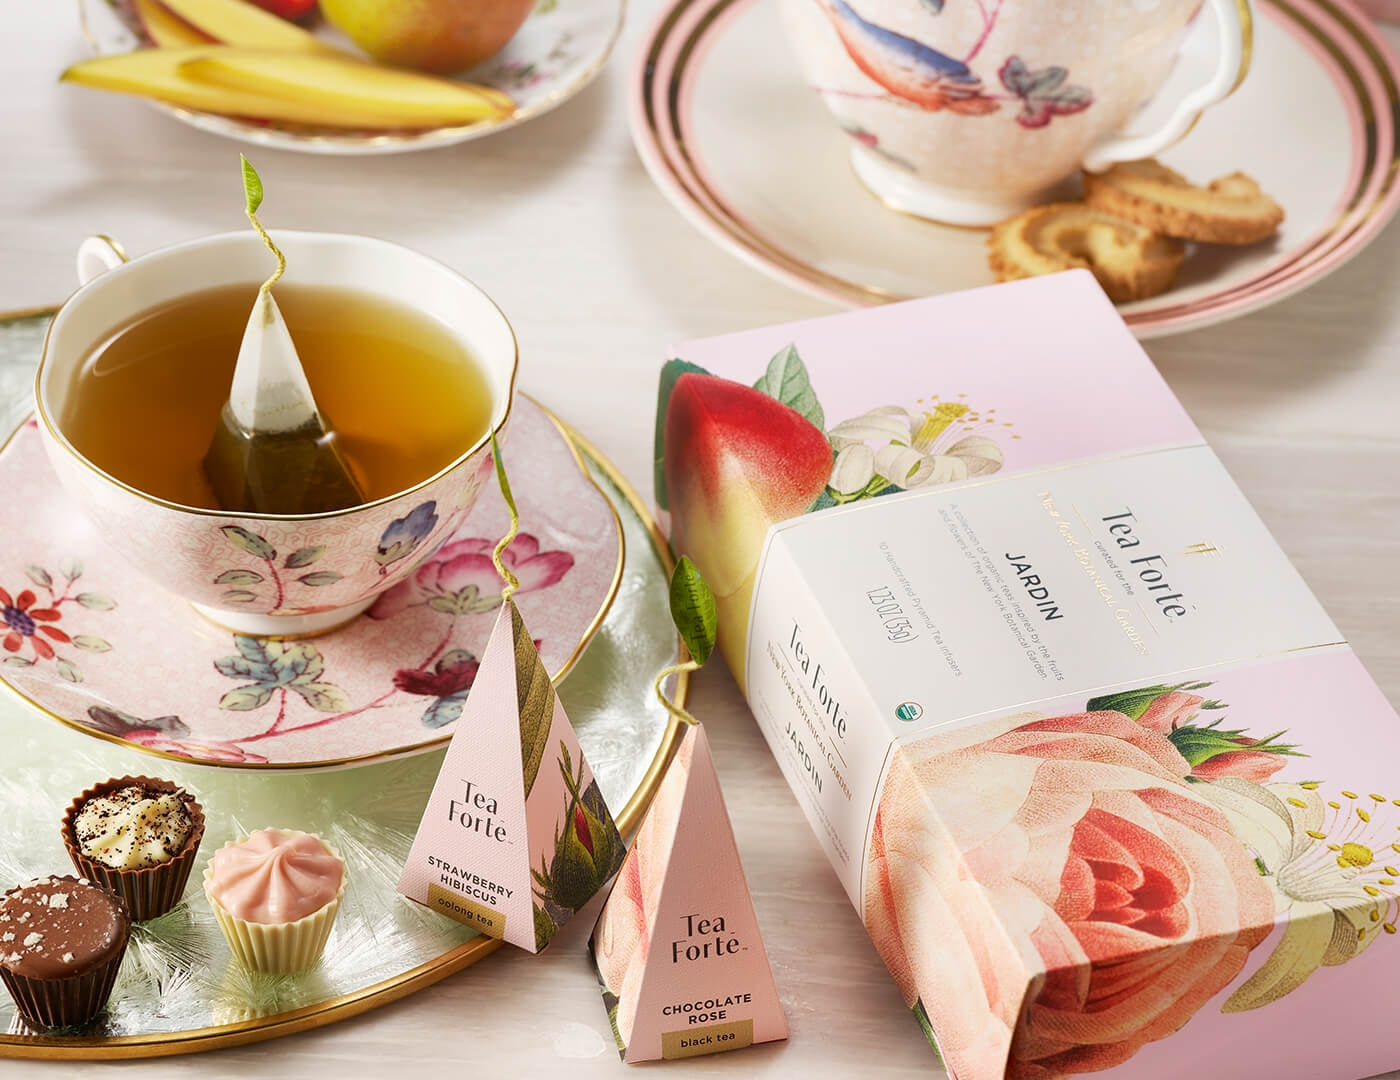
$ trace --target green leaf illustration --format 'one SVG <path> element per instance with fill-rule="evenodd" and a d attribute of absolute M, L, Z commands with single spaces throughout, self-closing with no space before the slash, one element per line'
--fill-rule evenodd
<path fill-rule="evenodd" d="M 263 645 L 280 683 L 306 682 L 320 675 L 324 669 L 324 661 L 315 644 L 309 641 L 281 641 L 269 639 Z"/>
<path fill-rule="evenodd" d="M 85 592 L 77 595 L 76 599 L 79 604 L 85 608 L 96 611 L 105 611 L 114 609 L 117 605 L 115 601 L 104 594 L 91 592 Z"/>
<path fill-rule="evenodd" d="M 331 585 L 341 580 L 344 575 L 335 571 L 318 571 L 299 576 L 297 580 L 305 585 L 317 587 Z"/>
<path fill-rule="evenodd" d="M 439 728 L 458 720 L 469 692 L 465 690 L 434 700 L 423 713 L 422 721 L 425 726 L 432 728 Z"/>
<path fill-rule="evenodd" d="M 941 1050 L 937 1044 L 936 1036 L 921 997 L 911 1008 L 919 1024 L 921 1030 L 928 1044 L 935 1054 L 939 1065 L 943 1065 Z"/>
<path fill-rule="evenodd" d="M 99 653 L 110 651 L 113 647 L 108 641 L 102 638 L 88 635 L 77 635 L 72 638 L 72 643 L 79 649 L 90 652 Z"/>
<path fill-rule="evenodd" d="M 269 664 L 254 662 L 243 656 L 225 656 L 215 660 L 214 665 L 219 672 L 228 677 L 238 679 L 252 679 L 259 682 L 272 682 L 275 677 Z"/>
<path fill-rule="evenodd" d="M 314 563 L 324 556 L 327 550 L 326 545 L 315 545 L 298 550 L 287 557 L 284 563 L 285 568 L 292 569 L 300 568 Z"/>
<path fill-rule="evenodd" d="M 350 705 L 348 697 L 342 689 L 330 683 L 307 681 L 309 682 L 296 681 L 287 685 L 287 689 L 299 694 L 312 707 L 323 712 L 339 712 L 348 709 Z"/>
<path fill-rule="evenodd" d="M 673 620 L 688 651 L 697 663 L 704 664 L 712 653 L 717 637 L 717 610 L 714 596 L 698 570 L 687 556 L 682 556 L 677 564 L 670 583 L 670 606 Z"/>
<path fill-rule="evenodd" d="M 452 615 L 460 614 L 455 596 L 440 595 L 431 598 L 428 602 L 428 606 L 431 610 Z"/>
<path fill-rule="evenodd" d="M 558 927 L 546 911 L 538 904 L 533 904 L 533 913 L 536 949 L 537 953 L 545 947 L 557 931 Z"/>
<path fill-rule="evenodd" d="M 821 430 L 825 430 L 825 415 L 811 384 L 808 372 L 794 345 L 790 344 L 773 356 L 764 375 L 754 384 L 754 388 L 764 393 L 795 410 Z"/>
<path fill-rule="evenodd" d="M 71 582 L 81 577 L 83 570 L 83 563 L 78 559 L 74 558 L 60 565 L 60 569 L 66 579 Z"/>
<path fill-rule="evenodd" d="M 235 569 L 223 572 L 214 579 L 214 583 L 226 585 L 255 585 L 264 581 L 264 577 L 260 574 L 249 570 Z"/>
<path fill-rule="evenodd" d="M 257 212 L 263 200 L 263 187 L 259 175 L 245 156 L 240 154 L 243 184 L 246 203 L 246 213 L 251 216 Z"/>
<path fill-rule="evenodd" d="M 268 640 L 248 635 L 234 634 L 235 645 L 241 655 L 251 661 L 270 665 L 270 657 L 267 651 Z"/>
<path fill-rule="evenodd" d="M 58 673 L 62 679 L 72 683 L 78 683 L 82 681 L 82 676 L 80 670 L 71 662 L 61 657 L 56 660 L 55 666 Z"/>
<path fill-rule="evenodd" d="M 666 488 L 664 463 L 666 423 L 670 400 L 676 381 L 684 373 L 710 374 L 705 368 L 674 357 L 665 363 L 661 372 L 658 390 L 658 399 L 654 438 L 654 490 L 657 503 L 661 509 L 668 509 L 668 496 Z"/>
<path fill-rule="evenodd" d="M 255 594 L 246 590 L 236 589 L 231 590 L 226 590 L 222 595 L 223 600 L 230 603 L 246 603 L 254 601 L 257 598 Z"/>
<path fill-rule="evenodd" d="M 535 781 L 548 741 L 554 710 L 554 691 L 539 655 L 515 605 L 510 603 L 514 647 L 524 789 L 527 799 Z"/>
<path fill-rule="evenodd" d="M 29 667 L 34 665 L 34 661 L 25 657 L 15 656 L 9 656 L 4 659 L 4 663 L 9 666 L 18 667 Z"/>
<path fill-rule="evenodd" d="M 264 538 L 240 526 L 230 525 L 221 527 L 221 531 L 231 544 L 261 559 L 268 561 L 274 560 L 277 555 L 275 548 Z"/>
<path fill-rule="evenodd" d="M 229 691 L 220 699 L 219 709 L 231 711 L 250 711 L 262 707 L 270 700 L 274 687 L 262 684 L 240 687 Z"/>
<path fill-rule="evenodd" d="M 46 588 L 51 587 L 52 583 L 52 579 L 49 573 L 41 567 L 32 564 L 26 566 L 25 572 L 31 581 L 40 586 Z"/>

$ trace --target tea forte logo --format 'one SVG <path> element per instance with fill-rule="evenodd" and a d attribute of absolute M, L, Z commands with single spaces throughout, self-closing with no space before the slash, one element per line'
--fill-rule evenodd
<path fill-rule="evenodd" d="M 895 707 L 894 714 L 900 720 L 906 722 L 912 722 L 917 720 L 922 716 L 924 711 L 921 705 L 913 701 L 906 701 Z"/>
<path fill-rule="evenodd" d="M 1182 553 L 1185 555 L 1192 555 L 1219 556 L 1222 549 L 1208 542 L 1197 542 L 1186 547 Z"/>

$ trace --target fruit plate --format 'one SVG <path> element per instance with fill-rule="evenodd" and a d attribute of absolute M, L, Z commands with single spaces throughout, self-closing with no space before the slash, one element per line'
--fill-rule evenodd
<path fill-rule="evenodd" d="M 186 900 L 165 917 L 136 927 L 109 1010 L 86 1030 L 36 1033 L 18 1019 L 7 996 L 0 994 L 0 1057 L 95 1059 L 173 1055 L 258 1041 L 334 1022 L 406 996 L 488 955 L 500 944 L 398 896 L 394 887 L 442 757 L 442 750 L 373 765 L 289 776 L 276 772 L 218 769 L 170 759 L 157 762 L 127 746 L 95 740 L 50 721 L 11 694 L 0 697 L 0 740 L 8 765 L 0 782 L 0 888 L 40 873 L 64 872 L 66 857 L 57 826 L 63 807 L 91 783 L 112 776 L 154 772 L 198 793 L 209 822 Z M 618 599 L 559 690 L 596 777 L 625 834 L 636 827 L 679 736 L 679 728 L 650 693 L 654 674 L 679 654 L 666 600 L 670 555 L 642 500 L 605 458 L 571 432 L 593 475 L 618 511 L 627 549 Z M 324 834 L 346 856 L 350 886 L 324 959 L 318 967 L 296 976 L 250 976 L 234 964 L 197 885 L 208 856 L 239 831 L 269 825 L 295 827 Z M 0 318 L 0 423 L 11 428 L 28 412 L 33 370 L 50 312 Z"/>
<path fill-rule="evenodd" d="M 610 54 L 623 26 L 627 0 L 538 0 L 534 10 L 504 49 L 483 63 L 456 76 L 463 81 L 492 87 L 509 95 L 518 105 L 513 114 L 500 120 L 401 132 L 336 130 L 228 117 L 157 102 L 148 103 L 196 128 L 257 145 L 321 154 L 341 155 L 398 153 L 454 145 L 513 127 L 554 108 L 578 93 L 598 74 Z M 150 44 L 130 0 L 76 0 L 84 36 L 94 56 L 114 55 Z M 364 55 L 322 20 L 315 25 L 313 32 L 348 52 Z"/>
<path fill-rule="evenodd" d="M 666 197 L 706 236 L 760 271 L 806 292 L 845 306 L 865 306 L 989 285 L 985 231 L 936 224 L 889 210 L 864 188 L 849 165 L 849 142 L 870 140 L 869 132 L 841 130 L 800 73 L 774 4 L 750 0 L 674 0 L 662 9 L 637 53 L 629 87 L 632 134 L 644 164 Z M 1203 246 L 1188 258 L 1172 291 L 1119 308 L 1126 322 L 1140 339 L 1182 332 L 1241 316 L 1298 292 L 1351 259 L 1378 234 L 1400 206 L 1400 89 L 1400 64 L 1379 30 L 1348 0 L 1255 0 L 1253 62 L 1247 79 L 1229 99 L 1207 111 L 1186 139 L 1163 155 L 1164 163 L 1200 181 L 1239 169 L 1253 176 L 1284 205 L 1288 218 L 1273 240 L 1236 249 Z"/>

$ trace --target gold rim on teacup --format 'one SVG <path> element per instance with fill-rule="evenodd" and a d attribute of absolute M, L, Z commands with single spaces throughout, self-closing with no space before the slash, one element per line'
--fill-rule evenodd
<path fill-rule="evenodd" d="M 505 313 L 480 287 L 441 262 L 390 242 L 364 236 L 287 230 L 274 233 L 307 283 L 363 289 L 398 300 L 442 322 L 476 359 L 485 378 L 491 408 L 488 428 L 441 470 L 398 492 L 346 509 L 303 515 L 226 512 L 171 501 L 144 491 L 111 474 L 80 452 L 62 429 L 65 395 L 74 392 L 72 377 L 95 342 L 135 313 L 203 288 L 256 280 L 267 257 L 259 239 L 250 232 L 227 233 L 174 245 L 130 260 L 111 237 L 93 237 L 79 249 L 79 273 L 86 281 L 57 312 L 47 331 L 33 389 L 45 449 L 64 487 L 116 547 L 152 580 L 190 602 L 199 614 L 238 633 L 277 637 L 324 633 L 360 614 L 386 589 L 405 577 L 464 519 L 486 481 L 484 463 L 492 435 L 506 439 L 519 365 L 519 342 Z M 260 595 L 231 596 L 219 583 L 243 559 L 276 561 L 278 550 L 300 551 L 330 546 L 337 576 L 308 592 L 290 581 Z M 224 540 L 244 549 L 229 557 Z"/>

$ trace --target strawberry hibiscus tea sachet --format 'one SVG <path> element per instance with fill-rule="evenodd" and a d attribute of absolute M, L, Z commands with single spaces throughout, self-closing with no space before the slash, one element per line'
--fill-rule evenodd
<path fill-rule="evenodd" d="M 480 932 L 533 952 L 542 951 L 560 927 L 591 899 L 621 866 L 625 847 L 512 595 L 519 584 L 500 558 L 518 530 L 518 518 L 499 450 L 493 437 L 492 453 L 503 496 L 511 515 L 511 530 L 495 549 L 494 562 L 504 584 L 501 609 L 399 881 L 400 893 Z"/>
<path fill-rule="evenodd" d="M 663 368 L 658 411 L 656 495 L 678 550 L 692 557 L 716 594 L 720 645 L 788 782 L 917 1023 L 957 1080 L 1040 1080 L 1095 1072 L 1135 1080 L 1177 1080 L 1181 1075 L 1365 1078 L 1400 1064 L 1393 1028 L 1393 973 L 1400 960 L 1400 720 L 1087 272 L 1075 272 L 685 344 Z"/>

